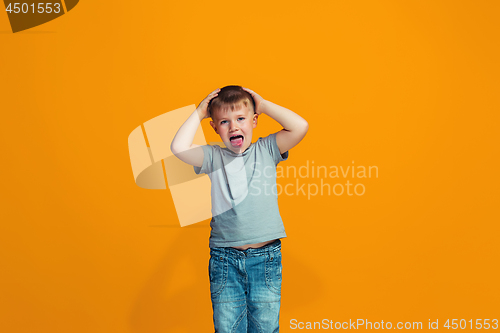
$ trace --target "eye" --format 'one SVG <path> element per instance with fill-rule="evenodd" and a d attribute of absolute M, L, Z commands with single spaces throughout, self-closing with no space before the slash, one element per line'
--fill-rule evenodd
<path fill-rule="evenodd" d="M 221 125 L 227 123 L 227 120 L 224 120 L 220 122 Z"/>
<path fill-rule="evenodd" d="M 239 117 L 238 120 L 244 120 L 246 118 L 242 117 Z"/>

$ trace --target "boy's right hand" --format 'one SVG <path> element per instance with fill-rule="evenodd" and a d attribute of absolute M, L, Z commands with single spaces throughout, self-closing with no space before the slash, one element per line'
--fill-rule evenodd
<path fill-rule="evenodd" d="M 209 113 L 208 112 L 208 105 L 211 100 L 217 96 L 219 91 L 220 91 L 220 87 L 212 92 L 198 105 L 197 109 L 196 109 L 200 117 L 200 120 L 210 117 Z"/>

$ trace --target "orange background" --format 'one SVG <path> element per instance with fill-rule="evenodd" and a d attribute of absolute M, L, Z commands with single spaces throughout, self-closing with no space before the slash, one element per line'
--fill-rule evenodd
<path fill-rule="evenodd" d="M 309 134 L 291 153 L 286 165 L 347 165 L 379 166 L 379 177 L 363 180 L 367 192 L 362 196 L 280 196 L 279 203 L 288 236 L 283 242 L 282 332 L 289 332 L 291 318 L 302 322 L 323 320 L 418 321 L 457 319 L 500 319 L 499 260 L 499 145 L 499 1 L 432 1 L 212 2 L 151 1 L 131 2 L 86 0 L 61 18 L 22 33 L 11 34 L 6 13 L 0 13 L 2 141 L 2 187 L 0 332 L 123 332 L 210 332 L 212 328 L 208 272 L 208 220 L 185 228 L 179 227 L 169 191 L 140 189 L 133 181 L 126 138 L 135 127 L 159 114 L 201 101 L 212 89 L 233 83 L 249 87 L 264 97 L 303 116 L 310 124 Z M 260 120 L 253 140 L 281 128 L 265 115 Z M 202 124 L 208 141 L 219 140 L 207 123 Z"/>

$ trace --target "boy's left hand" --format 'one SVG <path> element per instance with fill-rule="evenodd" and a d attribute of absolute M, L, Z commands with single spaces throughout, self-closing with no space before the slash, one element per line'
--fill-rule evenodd
<path fill-rule="evenodd" d="M 242 88 L 251 95 L 255 103 L 255 112 L 258 116 L 263 113 L 275 120 L 284 127 L 282 130 L 276 133 L 276 143 L 279 149 L 281 155 L 299 143 L 305 136 L 308 130 L 308 125 L 307 121 L 292 111 L 278 105 L 270 101 L 264 99 L 259 95 L 253 91 L 247 88 Z"/>
<path fill-rule="evenodd" d="M 259 115 L 261 114 L 264 108 L 265 100 L 259 95 L 253 91 L 247 88 L 243 87 L 241 88 L 251 94 L 252 98 L 254 99 L 255 105 L 255 113 Z"/>

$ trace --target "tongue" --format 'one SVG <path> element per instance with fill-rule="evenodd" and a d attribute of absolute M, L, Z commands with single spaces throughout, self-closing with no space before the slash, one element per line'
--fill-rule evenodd
<path fill-rule="evenodd" d="M 237 147 L 241 146 L 243 139 L 241 138 L 236 138 L 231 140 L 231 144 L 233 147 Z"/>

